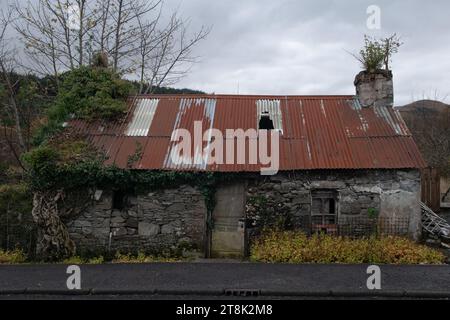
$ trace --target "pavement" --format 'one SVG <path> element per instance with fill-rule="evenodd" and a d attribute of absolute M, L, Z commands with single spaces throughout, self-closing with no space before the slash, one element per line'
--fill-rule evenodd
<path fill-rule="evenodd" d="M 300 298 L 304 297 L 339 298 L 345 297 L 362 298 L 366 297 L 405 298 L 450 298 L 450 266 L 403 266 L 381 265 L 381 290 L 369 290 L 366 285 L 368 277 L 366 265 L 299 265 L 208 262 L 209 263 L 174 263 L 80 265 L 81 275 L 81 289 L 69 290 L 66 283 L 69 276 L 66 265 L 10 265 L 0 266 L 0 298 L 22 297 L 26 298 L 51 297 L 83 298 L 134 297 L 178 299 L 176 297 L 209 298 L 279 298 L 283 297 Z"/>

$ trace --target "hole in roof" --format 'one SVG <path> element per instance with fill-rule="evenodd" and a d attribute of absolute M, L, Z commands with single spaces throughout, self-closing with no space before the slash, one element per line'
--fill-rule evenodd
<path fill-rule="evenodd" d="M 281 114 L 280 100 L 265 99 L 261 99 L 256 101 L 257 110 L 257 121 L 256 126 L 257 125 L 259 129 L 266 130 L 277 130 L 283 133 L 282 112 Z"/>
<path fill-rule="evenodd" d="M 259 125 L 259 129 L 262 130 L 274 130 L 274 126 L 273 121 L 270 117 L 269 113 L 264 111 L 260 118 Z"/>

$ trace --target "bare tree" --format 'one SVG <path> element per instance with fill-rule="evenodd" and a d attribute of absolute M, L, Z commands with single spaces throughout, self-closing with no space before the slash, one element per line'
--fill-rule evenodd
<path fill-rule="evenodd" d="M 162 0 L 149 1 L 143 0 L 106 0 L 106 3 L 100 0 L 100 6 L 103 10 L 99 18 L 101 29 L 98 34 L 101 34 L 100 43 L 100 49 L 107 52 L 112 58 L 112 66 L 113 70 L 127 73 L 136 69 L 129 66 L 139 49 L 138 41 L 140 37 L 140 33 L 139 21 L 148 20 L 152 13 L 162 6 Z M 152 21 L 145 23 L 152 24 Z"/>
<path fill-rule="evenodd" d="M 122 74 L 136 75 L 140 78 L 142 94 L 152 92 L 153 88 L 163 85 L 173 84 L 186 74 L 192 64 L 197 61 L 197 57 L 193 56 L 193 48 L 208 35 L 210 30 L 203 27 L 189 38 L 188 31 L 189 25 L 174 13 L 166 24 L 161 23 L 163 0 L 130 0 L 37 0 L 36 5 L 29 2 L 23 7 L 16 1 L 15 8 L 19 18 L 15 24 L 15 28 L 24 41 L 26 53 L 34 63 L 34 67 L 39 73 L 52 74 L 57 80 L 60 73 L 92 62 L 93 54 L 97 52 L 106 53 L 111 59 L 111 69 Z"/>
<path fill-rule="evenodd" d="M 26 146 L 22 130 L 20 114 L 16 97 L 16 88 L 18 81 L 14 82 L 10 75 L 14 72 L 15 62 L 15 49 L 10 47 L 8 44 L 11 40 L 7 38 L 7 31 L 13 20 L 13 12 L 10 10 L 0 12 L 0 69 L 2 86 L 7 97 L 3 103 L 6 113 L 11 114 L 14 121 L 17 138 L 21 152 L 26 151 Z M 13 145 L 10 144 L 13 153 L 16 154 Z M 16 157 L 19 162 L 20 163 L 19 157 Z"/>
<path fill-rule="evenodd" d="M 41 74 L 52 74 L 56 80 L 61 72 L 83 65 L 89 58 L 89 53 L 86 49 L 88 42 L 86 38 L 95 26 L 95 11 L 88 4 L 87 0 L 77 0 L 73 1 L 61 0 L 38 0 L 36 3 L 28 2 L 26 6 L 22 6 L 19 2 L 15 3 L 14 7 L 18 17 L 15 24 L 15 29 L 21 37 L 24 43 L 24 50 L 27 55 L 34 63 L 34 70 Z M 51 65 L 51 70 L 47 67 Z"/>
<path fill-rule="evenodd" d="M 200 41 L 205 39 L 209 33 L 211 29 L 203 27 L 196 33 L 192 37 L 188 37 L 188 24 L 178 18 L 176 13 L 172 15 L 168 24 L 162 29 L 155 29 L 155 25 L 158 25 L 159 18 L 151 23 L 145 24 L 138 20 L 140 29 L 139 61 L 140 75 L 140 93 L 153 93 L 155 89 L 164 85 L 172 85 L 184 77 L 189 70 L 191 65 L 199 59 L 192 54 L 193 49 Z"/>

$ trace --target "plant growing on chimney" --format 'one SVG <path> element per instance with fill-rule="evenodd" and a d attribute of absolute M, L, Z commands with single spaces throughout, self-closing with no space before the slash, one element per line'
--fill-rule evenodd
<path fill-rule="evenodd" d="M 388 72 L 391 59 L 394 54 L 398 52 L 399 48 L 403 43 L 401 42 L 399 38 L 395 33 L 389 37 L 378 39 L 365 35 L 364 38 L 364 47 L 360 50 L 359 54 L 352 54 L 361 64 L 366 71 L 370 73 L 374 73 L 383 68 Z"/>

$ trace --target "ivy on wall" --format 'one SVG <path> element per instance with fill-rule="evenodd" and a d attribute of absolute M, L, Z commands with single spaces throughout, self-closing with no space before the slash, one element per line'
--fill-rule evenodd
<path fill-rule="evenodd" d="M 195 172 L 154 170 L 154 171 L 132 169 L 133 165 L 142 155 L 142 146 L 137 146 L 135 154 L 128 158 L 126 169 L 104 165 L 106 159 L 104 155 L 88 143 L 85 136 L 73 132 L 68 128 L 64 129 L 62 124 L 69 119 L 74 118 L 90 121 L 98 120 L 105 121 L 115 121 L 122 118 L 126 110 L 126 99 L 131 91 L 130 84 L 107 68 L 93 67 L 82 67 L 65 74 L 55 102 L 47 112 L 48 123 L 40 129 L 35 138 L 35 148 L 21 157 L 26 168 L 26 180 L 33 195 L 32 217 L 39 229 L 40 237 L 37 250 L 40 257 L 45 260 L 56 260 L 66 258 L 75 253 L 75 245 L 71 239 L 61 218 L 80 213 L 83 209 L 74 206 L 84 206 L 90 202 L 93 190 L 99 189 L 103 190 L 122 191 L 138 194 L 154 189 L 174 188 L 184 184 L 193 186 L 202 191 L 209 214 L 213 210 L 215 203 L 215 189 L 218 182 L 230 179 L 232 175 L 207 172 Z M 69 201 L 76 195 L 84 195 L 85 200 Z"/>

